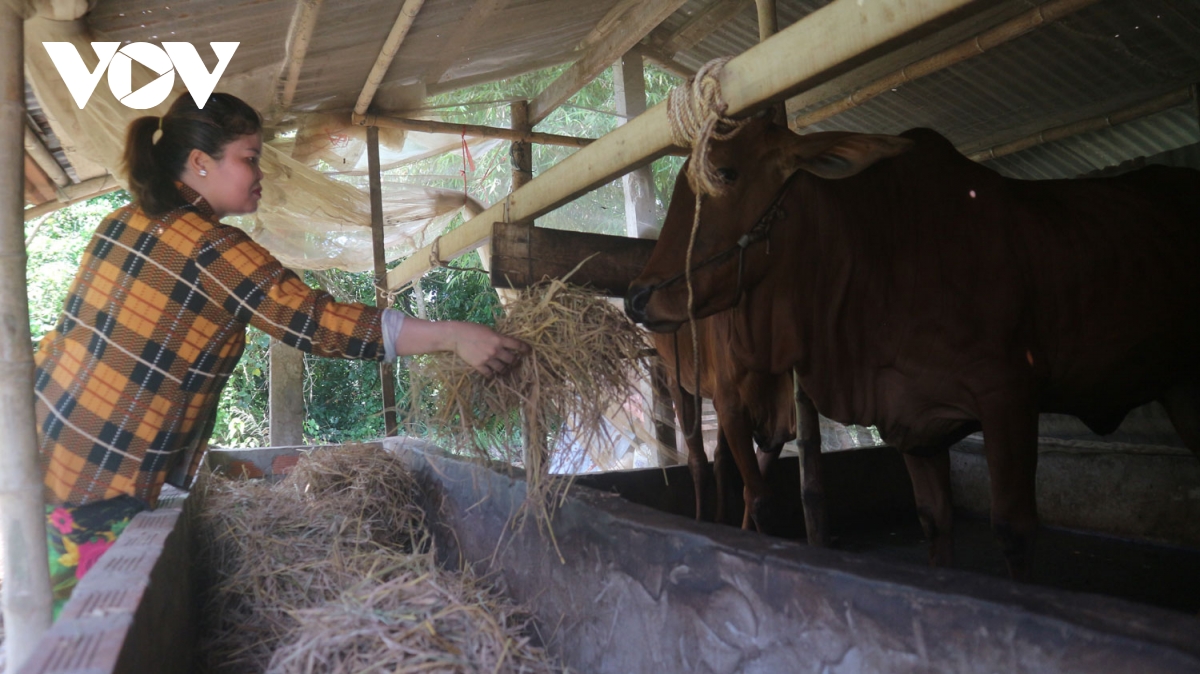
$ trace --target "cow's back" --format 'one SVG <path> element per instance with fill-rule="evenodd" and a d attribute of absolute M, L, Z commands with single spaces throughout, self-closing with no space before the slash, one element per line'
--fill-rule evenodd
<path fill-rule="evenodd" d="M 939 442 L 978 428 L 973 392 L 993 388 L 1012 375 L 1031 376 L 1045 410 L 1072 413 L 1091 423 L 1114 417 L 1160 393 L 1163 384 L 1195 368 L 1200 281 L 1189 262 L 1200 259 L 1196 203 L 1200 185 L 1195 171 L 1154 167 L 1117 179 L 1037 182 L 1006 179 L 962 156 L 941 136 L 921 129 L 904 134 L 918 142 L 913 151 L 882 162 L 851 178 L 830 181 L 803 175 L 786 201 L 795 221 L 772 237 L 780 250 L 766 280 L 747 299 L 738 342 L 757 365 L 778 371 L 794 363 L 802 370 L 801 383 L 823 413 L 843 423 L 879 424 L 889 442 L 912 446 Z"/>

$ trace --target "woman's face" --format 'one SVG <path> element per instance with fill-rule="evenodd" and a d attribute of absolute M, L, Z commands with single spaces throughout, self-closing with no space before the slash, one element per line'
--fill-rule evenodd
<path fill-rule="evenodd" d="M 262 147 L 261 137 L 256 133 L 239 137 L 227 144 L 220 160 L 214 160 L 206 155 L 204 164 L 207 175 L 197 177 L 197 185 L 193 185 L 208 202 L 217 217 L 255 212 L 261 197 L 261 181 L 263 176 L 259 164 Z"/>

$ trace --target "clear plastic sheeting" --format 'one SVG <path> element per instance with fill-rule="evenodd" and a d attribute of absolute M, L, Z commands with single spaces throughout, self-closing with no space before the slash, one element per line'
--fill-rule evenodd
<path fill-rule="evenodd" d="M 330 177 L 312 167 L 320 162 L 335 169 L 343 165 L 366 171 L 365 129 L 348 125 L 330 126 L 330 118 L 318 119 L 305 127 L 304 144 L 293 142 L 291 147 L 304 161 L 296 160 L 270 143 L 264 145 L 261 165 L 264 172 L 263 198 L 255 214 L 227 220 L 244 229 L 286 265 L 296 269 L 341 269 L 352 272 L 373 269 L 369 194 L 364 190 Z M 112 173 L 118 180 L 126 130 L 130 122 L 143 115 L 161 115 L 184 89 L 177 76 L 174 91 L 158 107 L 136 111 L 117 101 L 102 78 L 83 110 L 78 108 L 41 43 L 49 41 L 72 42 L 90 71 L 96 69 L 97 59 L 89 43 L 104 38 L 90 36 L 83 21 L 56 21 L 35 18 L 26 22 L 26 61 L 29 80 L 72 165 L 82 169 L 81 178 Z M 461 191 L 387 183 L 383 200 L 386 258 L 392 261 L 434 241 L 468 200 Z M 463 139 L 452 134 L 427 134 L 409 147 L 404 133 L 381 132 L 381 161 L 397 164 L 460 147 Z M 235 94 L 260 110 L 266 109 L 280 66 L 276 64 L 222 77 L 217 90 Z M 134 65 L 133 91 L 158 76 Z M 212 54 L 201 53 L 202 57 L 212 61 Z"/>

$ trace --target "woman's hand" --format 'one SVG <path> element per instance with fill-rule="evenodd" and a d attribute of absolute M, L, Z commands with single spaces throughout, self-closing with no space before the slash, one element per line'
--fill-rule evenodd
<path fill-rule="evenodd" d="M 498 374 L 506 370 L 522 355 L 528 352 L 528 346 L 520 341 L 497 333 L 489 327 L 475 323 L 455 321 L 429 321 L 407 316 L 395 344 L 397 355 L 410 355 L 444 351 L 453 351 L 466 362 L 484 375 Z"/>
<path fill-rule="evenodd" d="M 455 343 L 455 353 L 483 375 L 492 375 L 504 372 L 524 354 L 528 352 L 528 345 L 515 339 L 498 334 L 486 326 L 474 323 L 462 322 L 454 325 Z"/>

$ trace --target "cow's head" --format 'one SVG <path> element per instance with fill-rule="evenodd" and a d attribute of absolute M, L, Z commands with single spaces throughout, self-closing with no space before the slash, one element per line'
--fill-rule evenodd
<path fill-rule="evenodd" d="M 798 135 L 764 117 L 754 119 L 731 140 L 714 142 L 708 153 L 725 190 L 719 195 L 704 197 L 690 265 L 695 314 L 698 319 L 733 307 L 742 292 L 751 289 L 767 274 L 768 265 L 787 262 L 781 255 L 766 255 L 773 229 L 798 226 L 797 215 L 779 209 L 784 186 L 792 175 L 801 170 L 828 180 L 852 177 L 881 159 L 899 154 L 913 146 L 910 140 L 894 136 L 833 132 Z M 687 252 L 693 227 L 695 197 L 686 177 L 687 163 L 677 180 L 660 237 L 645 270 L 630 285 L 625 301 L 627 315 L 654 331 L 671 332 L 687 319 Z"/>

